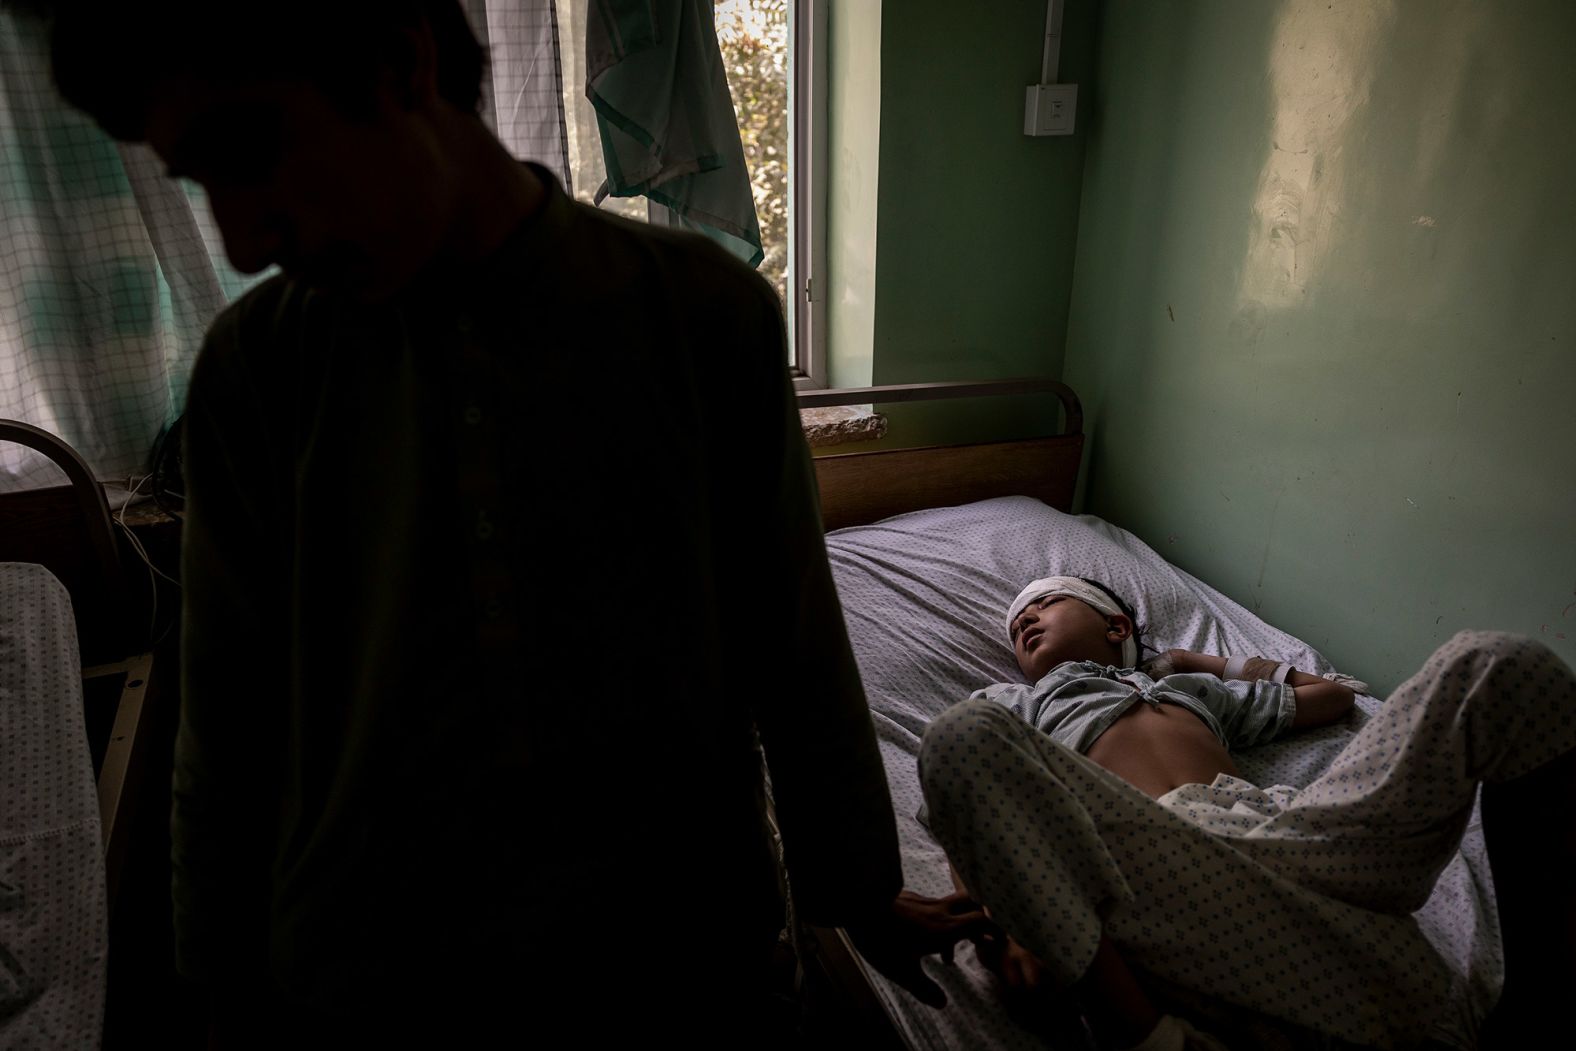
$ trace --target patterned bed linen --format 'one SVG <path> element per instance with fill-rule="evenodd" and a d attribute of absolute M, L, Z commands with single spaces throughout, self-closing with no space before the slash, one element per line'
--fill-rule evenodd
<path fill-rule="evenodd" d="M 107 905 L 98 801 L 85 726 L 76 628 L 68 593 L 44 566 L 0 562 L 0 1047 L 96 1048 L 100 1043 L 107 947 Z"/>
<path fill-rule="evenodd" d="M 915 817 L 922 801 L 915 764 L 923 728 L 941 711 L 987 683 L 1022 680 L 1001 626 L 1006 606 L 1024 582 L 1052 573 L 1090 577 L 1106 583 L 1136 607 L 1147 647 L 1275 657 L 1317 674 L 1335 670 L 1321 654 L 1169 563 L 1132 534 L 1092 516 L 1067 516 L 1029 497 L 1006 497 L 957 507 L 926 510 L 827 534 L 828 551 L 851 642 L 861 670 L 893 798 L 908 888 L 938 896 L 951 891 L 944 854 Z M 1480 1017 L 1496 996 L 1502 976 L 1492 890 L 1478 817 L 1474 814 L 1460 854 L 1446 869 L 1417 922 L 1459 976 L 1459 995 L 1473 1000 Z M 950 998 L 946 1010 L 932 1011 L 874 972 L 869 972 L 878 997 L 911 1048 L 1042 1049 L 1056 1047 L 1007 1018 L 991 978 L 965 946 L 950 969 L 934 959 L 924 966 Z M 1305 785 L 1326 767 L 1381 701 L 1361 695 L 1349 720 L 1236 754 L 1242 776 L 1260 785 Z"/>

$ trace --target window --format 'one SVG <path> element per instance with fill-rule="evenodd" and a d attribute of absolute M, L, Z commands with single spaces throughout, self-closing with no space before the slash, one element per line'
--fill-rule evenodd
<path fill-rule="evenodd" d="M 825 0 L 712 0 L 718 40 L 736 112 L 762 235 L 764 258 L 758 270 L 782 298 L 789 328 L 789 362 L 799 386 L 825 387 L 827 376 L 817 274 L 823 272 L 819 221 L 824 214 L 823 180 L 815 175 L 824 168 L 824 121 L 816 119 L 825 81 Z M 600 142 L 593 110 L 584 93 L 584 48 L 571 45 L 562 49 L 565 117 L 572 187 L 576 198 L 590 204 L 604 177 Z M 584 5 L 559 2 L 560 38 L 566 42 L 584 40 Z M 646 200 L 606 198 L 600 207 L 636 219 L 649 217 Z"/>
<path fill-rule="evenodd" d="M 790 239 L 788 286 L 794 291 L 787 303 L 790 322 L 790 353 L 798 387 L 825 387 L 830 385 L 826 340 L 825 302 L 827 293 L 825 244 L 827 132 L 827 0 L 794 0 L 791 38 L 789 174 L 790 182 L 788 235 Z"/>

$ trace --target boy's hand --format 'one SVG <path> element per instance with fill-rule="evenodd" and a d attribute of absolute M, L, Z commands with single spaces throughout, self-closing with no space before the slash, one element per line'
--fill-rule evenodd
<path fill-rule="evenodd" d="M 991 934 L 1005 938 L 977 902 L 961 893 L 938 899 L 927 898 L 904 890 L 885 912 L 845 927 L 861 956 L 882 974 L 905 988 L 923 1003 L 938 1008 L 946 1005 L 945 992 L 920 969 L 921 958 L 938 953 L 950 965 L 956 943 L 965 939 L 976 940 Z"/>

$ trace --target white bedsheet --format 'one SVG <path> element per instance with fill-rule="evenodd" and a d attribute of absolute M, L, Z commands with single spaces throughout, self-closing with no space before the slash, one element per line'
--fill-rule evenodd
<path fill-rule="evenodd" d="M 987 683 L 1022 680 L 1001 628 L 1004 609 L 1025 582 L 1051 573 L 1092 577 L 1111 587 L 1136 607 L 1148 647 L 1276 657 L 1314 674 L 1335 670 L 1318 652 L 1170 564 L 1130 533 L 1090 516 L 1068 516 L 1028 497 L 1007 497 L 958 507 L 927 510 L 828 534 L 827 545 L 849 632 L 867 692 L 896 811 L 906 885 L 922 894 L 941 895 L 951 892 L 944 854 L 915 817 L 922 801 L 915 764 L 923 728 L 939 712 Z M 964 947 L 950 969 L 933 960 L 925 966 L 950 997 L 946 1011 L 928 1009 L 872 971 L 873 985 L 901 1033 L 913 1048 L 1043 1049 L 1052 1046 L 1006 1017 L 991 977 Z M 1446 869 L 1418 922 L 1461 977 L 1461 996 L 1474 998 L 1481 1013 L 1492 1003 L 1500 984 L 1499 948 L 1486 855 L 1475 814 L 1460 856 Z M 1348 722 L 1311 731 L 1234 756 L 1244 777 L 1258 784 L 1306 785 L 1331 761 L 1379 701 L 1363 696 Z M 1340 669 L 1362 678 L 1362 669 Z"/>
<path fill-rule="evenodd" d="M 106 893 L 97 794 L 85 728 L 77 638 L 71 604 L 64 586 L 43 566 L 0 562 L 0 1048 L 95 1048 L 101 1040 L 107 941 Z"/>

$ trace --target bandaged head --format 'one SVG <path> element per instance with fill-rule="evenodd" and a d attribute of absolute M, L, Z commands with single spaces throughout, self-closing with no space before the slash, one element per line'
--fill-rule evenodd
<path fill-rule="evenodd" d="M 1073 598 L 1085 603 L 1105 616 L 1129 616 L 1108 594 L 1095 585 L 1076 577 L 1054 576 L 1033 581 L 1022 590 L 1010 605 L 1006 620 L 1006 627 L 1010 641 L 1013 623 L 1027 606 L 1048 596 L 1059 595 Z M 1138 648 L 1134 636 L 1130 635 L 1122 641 L 1121 657 L 1122 667 L 1135 667 L 1138 659 Z"/>

